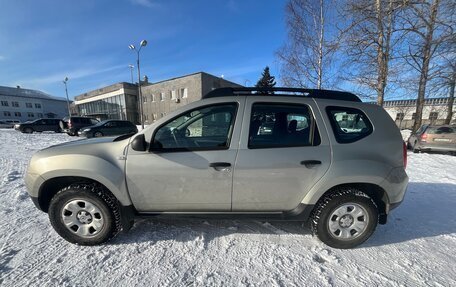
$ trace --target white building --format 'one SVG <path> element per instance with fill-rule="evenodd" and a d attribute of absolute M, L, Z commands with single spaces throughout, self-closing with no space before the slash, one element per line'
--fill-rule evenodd
<path fill-rule="evenodd" d="M 43 92 L 29 89 L 23 89 L 18 86 L 17 88 L 12 87 L 0 86 L 0 119 L 9 119 L 18 120 L 22 122 L 42 118 L 62 118 L 68 115 L 68 108 L 66 99 L 51 96 Z"/>
<path fill-rule="evenodd" d="M 412 128 L 415 119 L 416 103 L 416 99 L 414 100 L 399 100 L 385 101 L 383 107 L 395 121 L 399 128 L 403 129 L 408 128 Z M 448 106 L 448 98 L 427 98 L 425 102 L 423 110 L 422 119 L 422 124 L 433 124 L 438 125 L 443 124 L 447 116 Z M 451 123 L 456 123 L 456 104 L 453 107 L 453 115 Z"/>

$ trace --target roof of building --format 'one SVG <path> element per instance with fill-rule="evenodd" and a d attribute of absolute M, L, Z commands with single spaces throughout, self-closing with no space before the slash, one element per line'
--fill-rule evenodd
<path fill-rule="evenodd" d="M 14 87 L 0 86 L 0 95 L 11 96 L 21 97 L 28 98 L 34 98 L 48 100 L 66 101 L 66 99 L 64 98 L 52 96 L 48 94 L 41 91 L 29 89 L 26 89 L 18 87 Z"/>
<path fill-rule="evenodd" d="M 120 82 L 104 87 L 94 90 L 75 96 L 75 101 L 79 101 L 96 96 L 103 94 L 109 93 L 120 89 L 125 88 L 137 89 L 137 84 L 134 84 L 126 82 Z M 188 77 L 194 76 L 200 74 L 215 78 L 219 78 L 226 82 L 237 86 L 241 86 L 241 85 L 213 75 L 201 71 L 176 77 L 156 82 L 148 82 L 143 84 L 143 81 L 141 81 L 142 88 L 149 87 L 154 87 L 154 85 L 163 83 L 183 78 Z"/>
<path fill-rule="evenodd" d="M 121 83 L 116 83 L 108 86 L 93 90 L 79 95 L 75 96 L 75 100 L 79 101 L 85 99 L 89 98 L 103 94 L 109 93 L 120 89 L 125 88 L 137 89 L 137 85 L 135 84 L 124 82 L 119 82 Z"/>
<path fill-rule="evenodd" d="M 403 100 L 388 100 L 384 101 L 384 107 L 409 106 L 416 106 L 417 99 L 405 99 Z M 441 97 L 437 98 L 425 98 L 424 103 L 426 105 L 447 105 L 448 103 L 449 98 L 447 97 Z M 377 102 L 367 102 L 373 104 L 377 104 Z"/>
<path fill-rule="evenodd" d="M 231 84 L 240 86 L 242 86 L 238 84 L 227 80 L 221 77 L 218 77 L 208 73 L 201 71 L 193 73 L 167 79 L 156 82 L 150 83 L 151 86 L 165 82 L 171 81 L 182 78 L 193 76 L 200 74 L 212 77 L 221 79 L 226 82 L 231 83 Z"/>

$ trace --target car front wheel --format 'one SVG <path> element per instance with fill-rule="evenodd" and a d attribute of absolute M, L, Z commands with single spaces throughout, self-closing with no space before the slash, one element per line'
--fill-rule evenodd
<path fill-rule="evenodd" d="M 353 248 L 365 242 L 373 233 L 378 223 L 378 210 L 376 204 L 371 198 L 361 191 L 356 189 L 341 189 L 327 195 L 321 200 L 317 204 L 312 214 L 311 223 L 312 232 L 323 242 L 331 247 L 344 249 Z"/>
<path fill-rule="evenodd" d="M 121 228 L 120 221 L 120 213 L 117 201 L 112 195 L 99 186 L 94 184 L 73 184 L 59 191 L 52 199 L 49 208 L 48 214 L 53 227 L 59 235 L 69 242 L 84 245 L 93 245 L 100 244 L 107 241 L 116 235 Z"/>
<path fill-rule="evenodd" d="M 103 133 L 98 131 L 94 133 L 93 136 L 96 137 L 102 137 L 103 135 Z"/>

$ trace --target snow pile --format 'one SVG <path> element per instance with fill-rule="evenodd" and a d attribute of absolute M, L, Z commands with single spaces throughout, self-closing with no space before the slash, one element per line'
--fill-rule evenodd
<path fill-rule="evenodd" d="M 412 130 L 408 129 L 404 129 L 400 131 L 403 139 L 405 141 L 407 141 L 410 136 L 412 132 Z"/>
<path fill-rule="evenodd" d="M 162 220 L 144 219 L 138 220 L 130 232 L 117 237 L 106 245 L 93 247 L 83 247 L 70 244 L 62 239 L 52 230 L 46 214 L 37 210 L 29 199 L 22 179 L 29 159 L 35 151 L 53 144 L 76 139 L 63 134 L 22 134 L 12 130 L 0 130 L 0 286 L 7 286 L 180 286 L 218 286 L 223 285 L 290 286 L 456 286 L 455 274 L 456 242 L 456 157 L 432 154 L 409 154 L 409 166 L 408 171 L 411 181 L 405 201 L 390 217 L 387 225 L 379 226 L 371 239 L 359 248 L 352 250 L 336 250 L 323 245 L 298 223 L 218 220 Z"/>

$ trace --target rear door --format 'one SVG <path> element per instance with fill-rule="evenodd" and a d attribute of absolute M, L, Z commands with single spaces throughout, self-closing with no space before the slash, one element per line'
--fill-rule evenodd
<path fill-rule="evenodd" d="M 232 211 L 280 211 L 291 210 L 297 207 L 306 194 L 317 181 L 322 178 L 330 166 L 331 156 L 329 141 L 315 103 L 312 99 L 289 98 L 281 97 L 274 99 L 270 97 L 266 100 L 260 96 L 247 97 L 245 113 L 240 145 L 234 171 L 232 205 Z"/>

